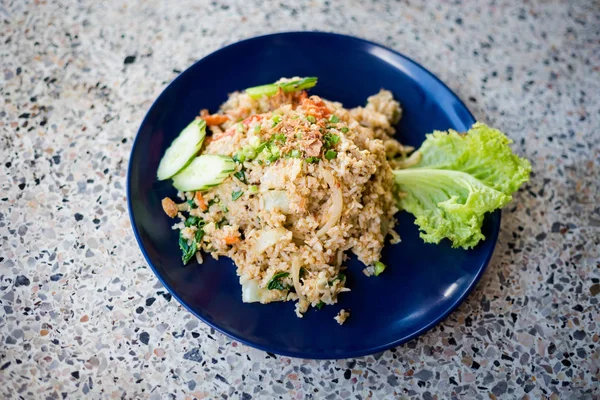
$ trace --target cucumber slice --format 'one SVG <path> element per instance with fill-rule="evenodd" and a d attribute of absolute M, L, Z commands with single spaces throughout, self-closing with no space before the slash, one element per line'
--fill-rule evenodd
<path fill-rule="evenodd" d="M 193 160 L 185 169 L 173 177 L 173 184 L 175 188 L 181 191 L 190 191 L 205 190 L 218 185 L 224 181 L 229 175 L 235 171 L 235 163 L 231 157 L 219 155 L 201 155 Z"/>
<path fill-rule="evenodd" d="M 312 88 L 317 84 L 317 77 L 307 77 L 302 79 L 286 82 L 269 84 L 248 88 L 244 91 L 254 99 L 258 99 L 264 96 L 268 97 L 277 94 L 279 87 L 286 93 L 301 90 Z"/>
<path fill-rule="evenodd" d="M 170 178 L 175 175 L 188 165 L 192 159 L 199 151 L 206 135 L 206 125 L 204 120 L 200 119 L 196 119 L 183 129 L 177 138 L 172 142 L 170 146 L 166 151 L 160 162 L 157 172 L 157 179 L 162 180 Z"/>

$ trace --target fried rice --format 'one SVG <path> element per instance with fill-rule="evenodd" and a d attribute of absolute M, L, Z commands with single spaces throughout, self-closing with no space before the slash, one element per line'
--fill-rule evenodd
<path fill-rule="evenodd" d="M 203 252 L 215 258 L 222 256 L 231 258 L 235 263 L 242 288 L 243 302 L 296 301 L 296 314 L 300 317 L 310 306 L 317 307 L 336 303 L 339 294 L 348 291 L 344 271 L 349 250 L 366 266 L 365 271 L 369 276 L 380 257 L 385 241 L 398 242 L 399 238 L 394 229 L 396 222 L 394 216 L 397 211 L 391 160 L 412 151 L 394 139 L 394 126 L 402 114 L 402 109 L 389 91 L 383 90 L 367 99 L 367 106 L 346 109 L 339 103 L 308 95 L 306 91 L 285 93 L 281 90 L 274 96 L 254 99 L 244 92 L 233 92 L 215 115 L 201 112 L 213 134 L 204 141 L 202 154 L 230 155 L 236 162 L 236 172 L 219 185 L 206 191 L 178 193 L 182 201 L 176 210 L 180 220 L 174 227 L 189 244 L 197 240 L 197 259 L 201 264 Z M 190 216 L 202 219 L 202 226 L 186 226 L 185 222 Z"/>

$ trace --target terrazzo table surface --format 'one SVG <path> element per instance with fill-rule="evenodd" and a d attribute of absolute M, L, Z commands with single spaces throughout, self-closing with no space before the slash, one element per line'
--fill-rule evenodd
<path fill-rule="evenodd" d="M 0 81 L 0 157 L 0 395 L 4 398 L 211 398 L 235 399 L 282 398 L 470 398 L 598 398 L 599 392 L 600 207 L 600 5 L 596 2 L 541 1 L 524 3 L 508 1 L 443 3 L 347 1 L 343 2 L 174 2 L 168 5 L 152 1 L 105 2 L 5 1 L 0 4 Z M 126 208 L 125 177 L 130 149 L 138 126 L 153 100 L 178 73 L 206 54 L 240 39 L 275 31 L 316 29 L 347 33 L 379 42 L 410 56 L 440 77 L 465 101 L 476 117 L 508 133 L 517 142 L 516 150 L 530 159 L 536 173 L 505 211 L 494 259 L 474 292 L 448 319 L 425 335 L 390 351 L 358 359 L 327 361 L 291 359 L 248 348 L 207 327 L 178 305 L 159 283 L 144 260 L 132 234 Z"/>

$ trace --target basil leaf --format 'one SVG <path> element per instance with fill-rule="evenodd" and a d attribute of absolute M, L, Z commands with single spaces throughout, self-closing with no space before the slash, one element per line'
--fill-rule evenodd
<path fill-rule="evenodd" d="M 289 290 L 290 286 L 282 283 L 281 280 L 286 277 L 289 276 L 289 272 L 281 272 L 275 274 L 268 283 L 267 285 L 267 289 L 272 290 Z"/>
<path fill-rule="evenodd" d="M 195 242 L 193 242 L 191 246 L 187 244 L 187 239 L 184 238 L 181 232 L 180 233 L 179 242 L 179 246 L 182 251 L 182 261 L 184 265 L 187 265 L 188 263 L 195 254 L 197 250 L 197 246 Z"/>
<path fill-rule="evenodd" d="M 195 216 L 191 216 L 186 219 L 185 224 L 186 227 L 194 226 L 198 225 L 198 224 L 201 220 L 199 217 Z"/>

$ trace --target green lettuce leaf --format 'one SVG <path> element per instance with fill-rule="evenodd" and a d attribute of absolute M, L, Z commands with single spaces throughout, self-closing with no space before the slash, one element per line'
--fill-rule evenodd
<path fill-rule="evenodd" d="M 452 130 L 445 132 L 436 131 L 428 136 L 416 155 L 419 161 L 407 168 L 393 171 L 400 194 L 399 204 L 401 208 L 413 214 L 420 229 L 422 239 L 429 243 L 438 243 L 446 237 L 452 242 L 452 247 L 471 248 L 485 238 L 481 231 L 484 215 L 504 206 L 510 202 L 513 194 L 523 182 L 528 181 L 531 170 L 530 162 L 514 154 L 509 146 L 512 142 L 502 132 L 476 122 L 466 134 L 460 134 Z"/>

